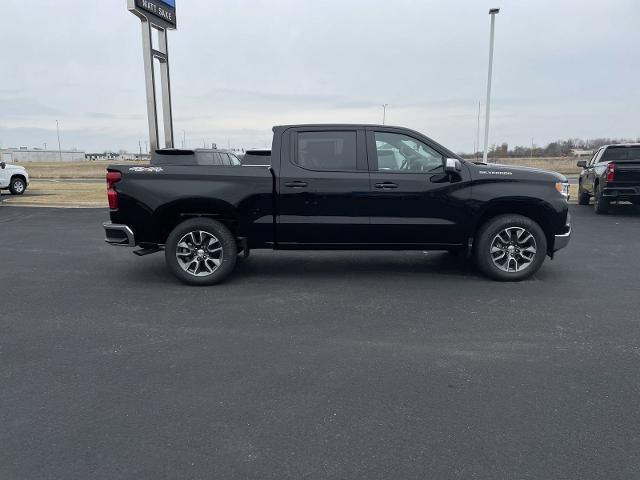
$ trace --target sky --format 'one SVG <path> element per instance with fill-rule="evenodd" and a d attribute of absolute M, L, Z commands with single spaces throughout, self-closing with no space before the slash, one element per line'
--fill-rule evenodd
<path fill-rule="evenodd" d="M 177 0 L 178 30 L 168 32 L 176 146 L 193 148 L 216 143 L 220 147 L 269 148 L 272 125 L 304 123 L 382 123 L 382 104 L 389 104 L 386 123 L 416 129 L 458 152 L 472 152 L 476 141 L 478 100 L 482 102 L 481 141 L 483 136 L 491 6 L 502 8 L 496 19 L 490 142 L 540 146 L 560 138 L 640 137 L 640 58 L 640 2 L 636 0 L 439 0 Z M 56 124 L 59 120 L 62 148 L 90 151 L 120 150 L 136 151 L 148 138 L 140 21 L 126 9 L 126 0 L 83 1 L 79 0 L 3 0 L 0 34 L 0 147 L 57 147 Z"/>

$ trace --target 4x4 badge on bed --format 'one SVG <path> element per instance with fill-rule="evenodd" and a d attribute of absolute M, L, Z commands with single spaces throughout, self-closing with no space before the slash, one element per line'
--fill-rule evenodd
<path fill-rule="evenodd" d="M 164 171 L 162 167 L 131 167 L 130 166 L 129 171 L 136 172 L 155 172 L 155 173 Z"/>

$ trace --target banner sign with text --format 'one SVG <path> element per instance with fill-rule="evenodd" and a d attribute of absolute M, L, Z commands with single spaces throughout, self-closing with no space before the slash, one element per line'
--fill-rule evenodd
<path fill-rule="evenodd" d="M 159 19 L 174 27 L 177 25 L 176 18 L 176 9 L 175 0 L 135 0 L 135 4 L 138 9 Z"/>

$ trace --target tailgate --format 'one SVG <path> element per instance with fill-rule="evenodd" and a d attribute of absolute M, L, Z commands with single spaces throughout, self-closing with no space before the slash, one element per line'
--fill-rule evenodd
<path fill-rule="evenodd" d="M 634 184 L 640 186 L 640 161 L 628 161 L 624 162 L 615 162 L 615 183 Z"/>

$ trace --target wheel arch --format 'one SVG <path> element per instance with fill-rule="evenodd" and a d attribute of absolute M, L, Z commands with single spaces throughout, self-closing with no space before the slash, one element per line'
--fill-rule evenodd
<path fill-rule="evenodd" d="M 26 186 L 27 180 L 26 176 L 24 174 L 20 173 L 14 173 L 13 175 L 12 173 L 10 180 L 10 184 L 15 178 L 19 178 L 21 179 L 25 182 L 25 186 Z"/>
<path fill-rule="evenodd" d="M 547 240 L 548 249 L 552 247 L 554 240 L 554 226 L 552 220 L 557 214 L 551 205 L 543 201 L 537 200 L 506 200 L 493 203 L 485 208 L 479 215 L 473 231 L 473 237 L 474 243 L 477 235 L 482 226 L 492 219 L 501 215 L 515 214 L 524 216 L 536 222 L 542 229 Z"/>
<path fill-rule="evenodd" d="M 208 218 L 219 221 L 227 227 L 234 236 L 238 236 L 240 232 L 240 220 L 238 209 L 233 205 L 227 202 L 221 200 L 200 198 L 193 198 L 191 199 L 182 199 L 165 205 L 157 209 L 154 214 L 154 222 L 159 238 L 159 243 L 164 243 L 172 230 L 181 223 L 189 219 L 201 217 Z"/>

